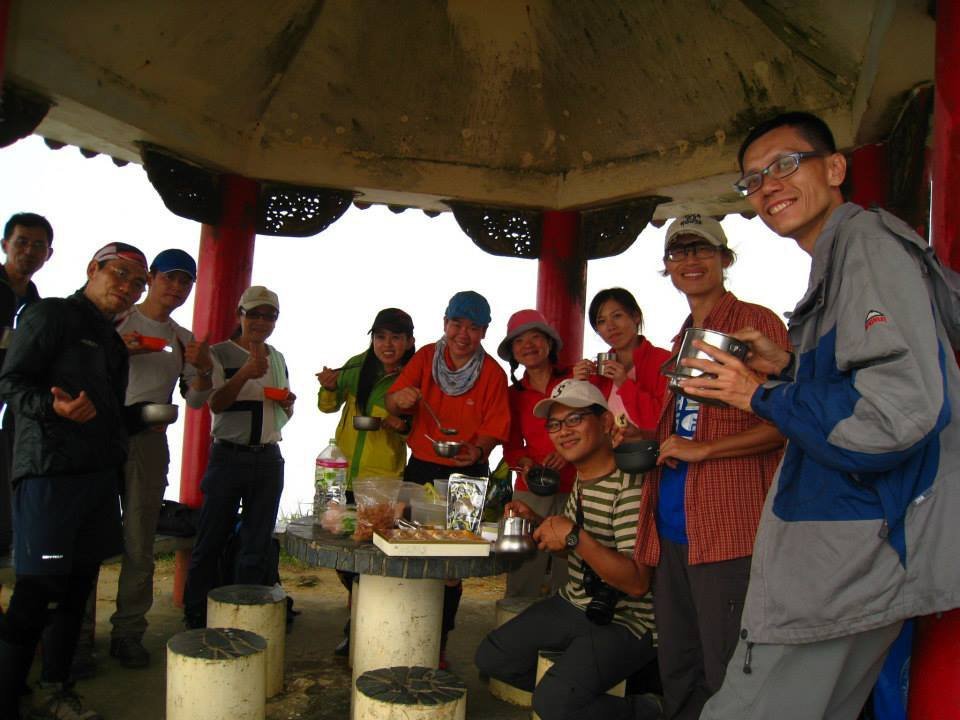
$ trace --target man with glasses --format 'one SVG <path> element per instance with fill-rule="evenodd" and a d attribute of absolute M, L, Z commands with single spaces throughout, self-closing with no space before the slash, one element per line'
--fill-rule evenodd
<path fill-rule="evenodd" d="M 127 410 L 134 416 L 144 404 L 170 403 L 177 384 L 189 407 L 201 408 L 211 391 L 212 359 L 206 342 L 197 342 L 192 333 L 175 322 L 170 315 L 188 299 L 196 277 L 196 263 L 189 254 L 180 249 L 167 249 L 158 254 L 151 265 L 147 280 L 148 290 L 144 301 L 130 310 L 116 326 L 130 353 L 130 369 L 126 397 Z M 141 641 L 147 626 L 146 615 L 152 605 L 154 564 L 153 543 L 166 484 L 169 455 L 165 426 L 141 426 L 139 432 L 131 434 L 122 495 L 124 544 L 116 601 L 117 608 L 111 619 L 112 626 L 110 654 L 126 668 L 139 668 L 149 665 L 150 655 Z M 144 338 L 162 338 L 166 346 L 162 349 L 144 345 Z"/>
<path fill-rule="evenodd" d="M 930 292 L 918 252 L 927 245 L 907 225 L 886 212 L 844 203 L 840 188 L 846 173 L 846 158 L 836 150 L 830 129 L 817 116 L 792 112 L 767 121 L 750 132 L 738 153 L 743 174 L 738 186 L 762 220 L 779 235 L 792 238 L 812 257 L 809 289 L 789 319 L 793 355 L 755 329 L 737 334 L 752 346 L 745 365 L 717 349 L 705 347 L 719 362 L 689 360 L 687 364 L 717 375 L 683 382 L 684 390 L 723 401 L 775 424 L 789 441 L 760 519 L 739 643 L 720 691 L 707 703 L 702 718 L 856 718 L 904 619 L 948 610 L 960 606 L 960 567 L 955 558 L 960 542 L 960 425 L 950 421 L 960 410 L 960 377 L 944 326 Z M 770 382 L 759 383 L 752 369 L 771 375 Z"/>
<path fill-rule="evenodd" d="M 549 397 L 535 404 L 534 415 L 544 420 L 557 452 L 577 469 L 577 480 L 562 514 L 541 519 L 522 501 L 509 502 L 503 509 L 529 519 L 538 526 L 533 535 L 541 550 L 567 554 L 568 580 L 559 593 L 537 603 L 486 636 L 475 654 L 480 672 L 533 693 L 533 710 L 543 719 L 659 718 L 659 705 L 644 694 L 622 698 L 605 692 L 652 661 L 656 655 L 653 638 L 654 622 L 650 592 L 650 568 L 636 563 L 633 557 L 636 518 L 642 495 L 641 478 L 616 469 L 611 439 L 615 424 L 602 393 L 588 381 L 566 380 L 557 385 Z M 554 663 L 535 687 L 538 651 L 554 651 Z"/>
<path fill-rule="evenodd" d="M 124 422 L 124 401 L 129 363 L 126 350 L 113 322 L 139 298 L 146 284 L 147 266 L 142 252 L 119 241 L 102 247 L 88 264 L 86 285 L 70 297 L 40 300 L 25 311 L 10 345 L 0 377 L 0 397 L 15 410 L 18 425 L 14 453 L 14 513 L 17 580 L 7 613 L 0 620 L 0 717 L 18 717 L 18 704 L 40 635 L 49 620 L 50 628 L 44 637 L 44 693 L 31 718 L 97 717 L 84 709 L 67 679 L 87 598 L 94 585 L 101 561 L 123 550 L 118 495 L 129 440 Z"/>
<path fill-rule="evenodd" d="M 697 719 L 706 700 L 720 688 L 739 633 L 739 621 L 747 588 L 754 539 L 766 493 L 780 458 L 784 439 L 775 427 L 740 409 L 703 403 L 693 396 L 672 392 L 656 430 L 660 446 L 657 470 L 647 476 L 638 529 L 636 561 L 656 568 L 654 603 L 659 643 L 659 666 L 664 693 L 665 718 Z M 694 213 L 674 220 L 666 232 L 664 273 L 685 297 L 691 311 L 674 340 L 673 353 L 678 353 L 686 328 L 704 328 L 730 334 L 748 327 L 758 328 L 784 349 L 790 348 L 784 323 L 768 308 L 742 301 L 724 287 L 724 274 L 735 258 L 719 221 Z"/>
<path fill-rule="evenodd" d="M 42 267 L 52 254 L 53 229 L 48 220 L 42 216 L 34 213 L 17 213 L 10 217 L 5 226 L 1 245 L 6 257 L 5 263 L 0 266 L 0 363 L 1 367 L 19 313 L 27 306 L 39 300 L 40 296 L 32 280 L 33 275 Z M 2 428 L 0 432 L 0 556 L 9 555 L 12 540 L 11 485 L 12 448 L 14 433 L 13 413 L 7 408 L 3 415 Z"/>

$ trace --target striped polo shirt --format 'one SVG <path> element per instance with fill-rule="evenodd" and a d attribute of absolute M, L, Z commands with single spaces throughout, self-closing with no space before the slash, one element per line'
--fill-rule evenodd
<path fill-rule="evenodd" d="M 606 477 L 583 485 L 578 477 L 562 514 L 576 523 L 577 497 L 581 489 L 584 515 L 584 530 L 602 545 L 615 550 L 632 559 L 636 536 L 637 521 L 642 493 L 642 479 L 618 470 Z M 638 637 L 655 631 L 652 594 L 648 592 L 639 599 L 621 595 L 616 607 L 613 621 L 626 627 Z M 575 550 L 567 555 L 569 579 L 559 595 L 584 612 L 591 598 L 586 595 L 582 586 L 583 560 Z"/>

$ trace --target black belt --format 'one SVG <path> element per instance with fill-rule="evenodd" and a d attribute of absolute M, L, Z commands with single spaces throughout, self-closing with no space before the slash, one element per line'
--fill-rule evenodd
<path fill-rule="evenodd" d="M 225 440 L 219 439 L 214 439 L 214 445 L 237 452 L 245 452 L 258 453 L 278 449 L 275 443 L 251 445 L 240 444 Z"/>

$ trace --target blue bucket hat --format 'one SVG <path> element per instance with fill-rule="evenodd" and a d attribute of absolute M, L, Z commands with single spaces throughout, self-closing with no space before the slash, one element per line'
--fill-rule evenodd
<path fill-rule="evenodd" d="M 485 297 L 476 292 L 467 290 L 459 292 L 452 296 L 444 314 L 447 319 L 463 318 L 481 326 L 488 326 L 491 320 L 490 307 Z"/>
<path fill-rule="evenodd" d="M 150 272 L 161 272 L 165 273 L 177 271 L 181 271 L 187 273 L 194 280 L 196 280 L 197 270 L 196 264 L 194 260 L 189 254 L 182 250 L 178 249 L 168 249 L 158 253 L 150 267 Z"/>

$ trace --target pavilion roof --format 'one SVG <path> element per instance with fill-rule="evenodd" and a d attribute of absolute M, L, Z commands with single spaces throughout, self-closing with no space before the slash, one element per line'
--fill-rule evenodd
<path fill-rule="evenodd" d="M 732 192 L 737 144 L 757 120 L 783 109 L 807 109 L 825 116 L 845 148 L 887 137 L 910 89 L 933 78 L 934 25 L 925 1 L 747 0 L 404 0 L 114 1 L 14 1 L 7 44 L 7 81 L 53 103 L 36 132 L 49 139 L 141 163 L 145 147 L 158 148 L 206 169 L 301 186 L 337 188 L 353 192 L 356 201 L 446 210 L 452 201 L 482 206 L 567 209 L 662 196 L 655 218 L 669 217 L 694 209 L 720 215 L 745 208 Z"/>

